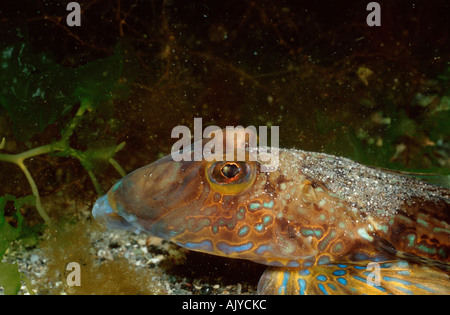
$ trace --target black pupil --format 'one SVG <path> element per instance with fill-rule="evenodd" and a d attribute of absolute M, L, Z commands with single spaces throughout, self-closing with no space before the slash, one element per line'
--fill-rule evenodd
<path fill-rule="evenodd" d="M 227 164 L 222 167 L 221 171 L 224 176 L 228 178 L 232 178 L 236 176 L 240 172 L 240 168 L 235 164 Z"/>

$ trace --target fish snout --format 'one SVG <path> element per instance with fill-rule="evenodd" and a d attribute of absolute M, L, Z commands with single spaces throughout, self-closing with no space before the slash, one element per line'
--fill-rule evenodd
<path fill-rule="evenodd" d="M 139 232 L 139 228 L 135 227 L 114 211 L 114 210 L 109 203 L 106 195 L 105 195 L 96 200 L 92 212 L 94 219 L 98 222 L 104 225 L 109 229 L 116 229 L 123 230 Z"/>

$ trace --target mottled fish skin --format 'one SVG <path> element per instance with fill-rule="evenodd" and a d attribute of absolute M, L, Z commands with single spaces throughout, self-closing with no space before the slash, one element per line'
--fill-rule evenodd
<path fill-rule="evenodd" d="M 450 190 L 396 174 L 368 167 L 350 160 L 325 154 L 297 150 L 279 149 L 279 168 L 272 172 L 260 172 L 261 161 L 249 161 L 238 164 L 241 173 L 237 179 L 223 176 L 223 167 L 236 162 L 181 161 L 176 163 L 170 155 L 133 172 L 115 184 L 107 194 L 109 204 L 115 215 L 129 223 L 132 227 L 176 243 L 188 249 L 227 257 L 245 259 L 271 266 L 282 267 L 274 270 L 302 270 L 316 266 L 322 267 L 334 263 L 365 264 L 372 261 L 385 262 L 403 259 L 414 264 L 426 264 L 443 271 L 444 282 L 448 280 L 450 233 Z M 263 293 L 277 293 L 268 290 L 266 285 Z"/>

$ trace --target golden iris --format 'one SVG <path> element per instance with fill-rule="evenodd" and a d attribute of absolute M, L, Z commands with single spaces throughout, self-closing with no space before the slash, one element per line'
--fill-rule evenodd
<path fill-rule="evenodd" d="M 240 162 L 221 161 L 217 162 L 214 162 L 207 165 L 205 170 L 207 179 L 212 189 L 222 194 L 231 194 L 233 195 L 241 193 L 249 188 L 253 184 L 256 177 L 256 166 L 254 162 Z"/>

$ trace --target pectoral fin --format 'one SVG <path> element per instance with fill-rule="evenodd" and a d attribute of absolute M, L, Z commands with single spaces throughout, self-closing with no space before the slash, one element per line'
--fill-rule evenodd
<path fill-rule="evenodd" d="M 299 295 L 332 295 L 355 294 L 368 294 L 372 295 L 385 294 L 450 294 L 450 282 L 448 274 L 438 269 L 432 269 L 418 265 L 414 265 L 405 261 L 378 262 L 370 262 L 366 265 L 335 264 L 302 268 L 289 268 L 269 267 L 262 276 L 258 285 L 258 293 L 274 295 L 284 294 Z"/>

